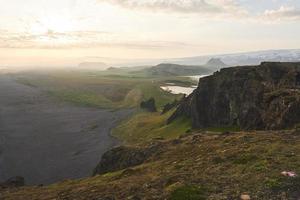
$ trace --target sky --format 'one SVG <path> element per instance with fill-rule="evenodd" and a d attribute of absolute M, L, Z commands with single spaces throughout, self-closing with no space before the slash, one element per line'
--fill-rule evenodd
<path fill-rule="evenodd" d="M 0 65 L 10 66 L 29 65 L 73 65 L 79 62 L 93 60 L 93 58 L 134 59 L 172 58 L 249 51 L 273 49 L 295 49 L 300 47 L 300 0 L 294 0 L 50 0 L 28 0 L 24 1 L 16 0 L 0 0 Z"/>

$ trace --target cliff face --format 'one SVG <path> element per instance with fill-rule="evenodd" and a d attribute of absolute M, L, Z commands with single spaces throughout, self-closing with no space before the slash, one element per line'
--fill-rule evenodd
<path fill-rule="evenodd" d="M 191 118 L 194 128 L 216 127 L 225 126 L 238 126 L 243 129 L 277 129 L 292 128 L 300 122 L 300 63 L 277 63 L 265 62 L 258 66 L 249 66 L 226 68 L 222 69 L 211 76 L 201 79 L 197 89 L 188 97 L 184 100 L 169 120 L 169 123 L 180 116 L 186 116 Z"/>
<path fill-rule="evenodd" d="M 130 147 L 121 146 L 113 149 L 105 153 L 102 157 L 101 161 L 94 170 L 93 175 L 99 174 L 104 174 L 108 172 L 112 172 L 124 169 L 130 167 L 142 164 L 143 163 L 152 156 L 162 152 L 162 146 L 158 144 L 154 144 L 146 148 Z"/>

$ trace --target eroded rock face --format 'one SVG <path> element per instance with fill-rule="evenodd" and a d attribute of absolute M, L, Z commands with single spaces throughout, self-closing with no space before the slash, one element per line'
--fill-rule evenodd
<path fill-rule="evenodd" d="M 135 147 L 131 147 L 121 146 L 113 149 L 107 152 L 103 155 L 101 160 L 100 162 L 95 169 L 93 175 L 99 174 L 103 174 L 108 172 L 112 172 L 139 165 L 143 163 L 147 160 L 152 156 L 160 152 L 162 148 L 162 146 L 158 144 L 155 144 L 145 148 Z"/>
<path fill-rule="evenodd" d="M 177 106 L 180 102 L 181 101 L 177 101 L 176 98 L 172 103 L 168 103 L 163 106 L 163 111 L 162 109 L 161 115 L 162 115 L 166 113 Z"/>
<path fill-rule="evenodd" d="M 192 118 L 192 123 L 195 128 L 201 128 L 217 126 L 238 126 L 243 129 L 277 129 L 292 128 L 300 122 L 300 63 L 279 63 L 265 62 L 258 66 L 249 66 L 226 68 L 220 70 L 220 72 L 216 72 L 212 75 L 201 79 L 197 89 L 183 101 L 169 121 L 170 122 L 181 116 L 186 116 Z"/>
<path fill-rule="evenodd" d="M 140 105 L 141 108 L 146 110 L 150 112 L 156 112 L 157 110 L 155 102 L 155 99 L 153 98 L 151 98 L 146 101 L 142 101 Z"/>

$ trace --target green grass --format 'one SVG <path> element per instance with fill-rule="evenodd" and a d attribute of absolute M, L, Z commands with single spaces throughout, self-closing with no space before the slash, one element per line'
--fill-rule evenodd
<path fill-rule="evenodd" d="M 148 99 L 152 97 L 155 99 L 156 103 L 156 104 L 159 109 L 166 104 L 171 102 L 174 101 L 175 98 L 178 98 L 177 99 L 181 97 L 181 95 L 175 95 L 162 90 L 159 86 L 160 86 L 160 83 L 154 81 L 146 84 L 144 84 L 146 83 L 138 85 L 137 88 L 138 89 L 143 92 L 143 98 L 144 100 Z"/>
<path fill-rule="evenodd" d="M 4 194 L 4 199 L 41 200 L 55 199 L 63 197 L 67 199 L 97 199 L 105 197 L 114 197 L 118 199 L 129 199 L 136 195 L 142 199 L 152 198 L 157 199 L 183 200 L 208 199 L 240 199 L 241 194 L 249 194 L 252 199 L 268 200 L 273 199 L 298 199 L 300 192 L 300 178 L 282 176 L 281 171 L 295 171 L 298 175 L 300 171 L 300 135 L 292 131 L 255 131 L 234 133 L 227 135 L 217 133 L 208 135 L 204 132 L 179 138 L 176 142 L 170 141 L 160 141 L 158 150 L 159 154 L 155 154 L 147 159 L 143 164 L 128 169 L 135 173 L 127 173 L 127 169 L 80 180 L 67 181 L 50 186 L 15 189 Z M 139 149 L 153 147 L 153 142 L 149 145 L 143 144 Z"/>
<path fill-rule="evenodd" d="M 170 124 L 166 124 L 167 119 L 171 115 L 173 111 L 171 111 L 163 115 L 156 113 L 140 112 L 136 114 L 132 117 L 122 123 L 112 131 L 113 135 L 119 138 L 126 143 L 134 144 L 137 143 L 149 141 L 156 138 L 172 139 L 176 138 L 185 133 L 191 128 L 191 124 L 190 120 L 186 118 L 182 118 L 178 119 Z"/>
<path fill-rule="evenodd" d="M 18 82 L 28 86 L 42 89 L 59 100 L 82 106 L 86 106 L 106 108 L 138 107 L 141 101 L 153 97 L 156 101 L 157 106 L 159 111 L 167 103 L 171 102 L 182 97 L 179 95 L 175 95 L 162 90 L 160 87 L 166 80 L 162 78 L 140 77 L 131 75 L 121 71 L 120 74 L 108 74 L 108 72 L 73 71 L 71 72 L 62 70 L 60 71 L 51 71 L 46 73 L 40 72 L 35 72 L 31 74 L 20 74 L 15 76 Z M 186 81 L 187 79 L 183 77 L 173 77 L 174 81 Z"/>
<path fill-rule="evenodd" d="M 113 105 L 112 102 L 101 95 L 97 95 L 92 93 L 88 93 L 72 91 L 49 91 L 49 95 L 53 96 L 59 99 L 76 105 L 83 106 L 93 107 L 106 108 L 112 108 Z"/>
<path fill-rule="evenodd" d="M 206 193 L 205 189 L 202 188 L 197 186 L 183 186 L 178 188 L 171 193 L 171 196 L 169 200 L 203 200 L 207 199 Z"/>

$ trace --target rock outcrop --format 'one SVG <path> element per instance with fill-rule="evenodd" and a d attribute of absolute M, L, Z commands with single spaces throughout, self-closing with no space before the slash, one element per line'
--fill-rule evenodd
<path fill-rule="evenodd" d="M 163 111 L 162 109 L 161 115 L 165 114 L 166 113 L 177 106 L 177 105 L 181 102 L 175 99 L 172 103 L 168 103 L 163 106 Z"/>
<path fill-rule="evenodd" d="M 145 148 L 137 147 L 129 147 L 123 146 L 117 147 L 105 153 L 102 157 L 100 162 L 94 170 L 93 175 L 99 174 L 104 174 L 108 172 L 112 172 L 120 170 L 142 164 L 152 156 L 156 155 L 157 153 L 161 152 L 162 148 L 162 146 L 158 144 L 154 144 Z"/>
<path fill-rule="evenodd" d="M 150 112 L 156 112 L 157 110 L 155 102 L 155 99 L 153 98 L 148 99 L 150 100 L 142 101 L 140 105 L 141 108 L 146 110 Z"/>
<path fill-rule="evenodd" d="M 168 120 L 169 123 L 178 117 L 185 116 L 190 117 L 194 128 L 216 127 L 229 126 L 238 126 L 242 129 L 281 129 L 292 128 L 300 122 L 300 63 L 294 63 L 264 62 L 257 66 L 248 66 L 224 68 L 210 76 L 201 79 L 197 88 L 190 96 L 186 97 L 172 116 Z"/>

